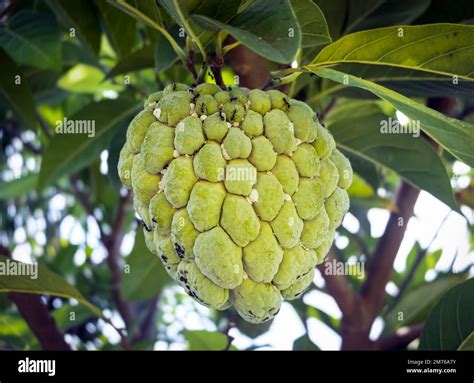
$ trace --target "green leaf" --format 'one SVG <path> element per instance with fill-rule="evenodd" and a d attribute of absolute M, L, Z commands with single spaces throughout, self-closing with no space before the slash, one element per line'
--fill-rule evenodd
<path fill-rule="evenodd" d="M 324 14 L 328 23 L 331 35 L 334 40 L 338 38 L 348 30 L 363 20 L 381 5 L 385 0 L 318 0 L 317 2 Z"/>
<path fill-rule="evenodd" d="M 15 62 L 0 48 L 0 61 L 2 64 L 2 69 L 0 72 L 0 90 L 1 94 L 18 117 L 31 129 L 35 128 L 36 122 L 36 117 L 35 106 L 32 93 Z"/>
<path fill-rule="evenodd" d="M 205 46 L 212 42 L 215 38 L 215 33 L 204 28 L 191 18 L 192 15 L 202 15 L 226 23 L 237 13 L 241 2 L 240 0 L 202 0 L 198 2 L 193 2 L 186 0 L 178 0 L 178 4 L 183 15 L 192 30 L 196 35 L 200 42 Z M 182 21 L 177 11 L 173 0 L 157 0 L 175 22 L 186 30 L 186 27 Z"/>
<path fill-rule="evenodd" d="M 157 39 L 155 46 L 154 56 L 155 66 L 155 72 L 158 73 L 162 72 L 168 69 L 178 58 L 176 53 L 171 45 L 167 39 L 161 34 Z"/>
<path fill-rule="evenodd" d="M 290 63 L 293 59 L 301 43 L 301 33 L 299 25 L 295 15 L 288 1 L 284 0 L 261 0 L 259 1 L 250 3 L 242 12 L 238 14 L 228 23 L 224 23 L 212 18 L 201 15 L 194 15 L 192 18 L 204 26 L 216 30 L 225 30 L 244 45 L 258 54 L 272 61 L 280 63 Z"/>
<path fill-rule="evenodd" d="M 369 15 L 361 20 L 357 23 L 352 25 L 350 31 L 353 32 L 395 25 L 402 25 L 411 24 L 411 22 L 427 10 L 432 0 L 385 0 L 378 5 Z"/>
<path fill-rule="evenodd" d="M 40 190 L 64 175 L 73 173 L 85 167 L 98 158 L 102 150 L 107 148 L 112 137 L 122 124 L 128 123 L 132 114 L 138 111 L 141 106 L 134 101 L 123 97 L 115 100 L 105 100 L 91 103 L 72 116 L 67 118 L 68 124 L 74 123 L 77 128 L 94 127 L 95 131 L 91 138 L 87 133 L 56 133 L 51 140 L 43 156 L 41 166 L 38 186 Z M 64 125 L 63 121 L 57 121 L 57 126 L 60 122 Z"/>
<path fill-rule="evenodd" d="M 30 173 L 17 179 L 15 179 L 7 182 L 3 181 L 2 186 L 0 190 L 0 199 L 9 199 L 16 198 L 20 196 L 25 195 L 34 190 L 35 190 L 37 184 L 38 178 L 38 174 Z"/>
<path fill-rule="evenodd" d="M 291 5 L 296 16 L 302 32 L 302 39 L 301 48 L 323 45 L 332 42 L 329 32 L 327 24 L 323 14 L 319 7 L 311 0 L 291 0 Z"/>
<path fill-rule="evenodd" d="M 413 120 L 420 122 L 421 129 L 436 142 L 437 142 L 454 156 L 470 166 L 474 166 L 474 126 L 466 123 L 446 116 L 395 92 L 366 80 L 361 79 L 329 68 L 314 67 L 309 66 L 306 68 L 321 77 L 328 78 L 336 82 L 349 86 L 357 87 L 371 92 L 380 98 L 391 103 L 394 107 Z"/>
<path fill-rule="evenodd" d="M 386 65 L 409 69 L 413 69 L 450 76 L 456 75 L 461 79 L 474 79 L 474 62 L 472 58 L 474 47 L 474 26 L 447 24 L 430 24 L 432 25 L 394 27 L 390 27 L 354 33 L 346 36 L 327 46 L 319 53 L 313 62 L 314 66 L 324 66 L 345 63 L 359 63 L 375 65 Z"/>
<path fill-rule="evenodd" d="M 304 335 L 294 341 L 293 346 L 293 350 L 296 351 L 320 351 L 319 347 L 315 345 L 307 335 Z"/>
<path fill-rule="evenodd" d="M 435 22 L 458 23 L 470 23 L 471 25 L 474 18 L 474 2 L 471 0 L 456 0 L 456 7 L 448 1 L 442 0 L 432 0 L 430 5 L 427 11 L 414 21 L 415 24 L 427 24 Z"/>
<path fill-rule="evenodd" d="M 474 332 L 471 332 L 469 336 L 463 341 L 457 350 L 460 351 L 474 351 Z"/>
<path fill-rule="evenodd" d="M 155 47 L 150 44 L 143 47 L 122 58 L 107 74 L 106 78 L 111 78 L 121 74 L 128 73 L 154 67 L 154 61 Z"/>
<path fill-rule="evenodd" d="M 227 336 L 219 332 L 212 332 L 204 330 L 183 330 L 183 334 L 185 338 L 188 343 L 188 349 L 196 351 L 198 350 L 203 351 L 203 350 L 210 351 L 221 351 L 226 349 L 227 343 Z"/>
<path fill-rule="evenodd" d="M 101 70 L 96 67 L 83 64 L 77 64 L 64 74 L 57 82 L 58 87 L 64 90 L 75 93 L 96 93 L 100 88 L 101 83 L 104 79 L 105 75 L 102 70 Z"/>
<path fill-rule="evenodd" d="M 442 162 L 432 147 L 420 136 L 415 138 L 410 134 L 402 134 L 398 133 L 388 134 L 381 131 L 382 122 L 390 125 L 391 117 L 386 116 L 375 102 L 367 101 L 349 101 L 333 109 L 325 121 L 327 126 L 334 136 L 338 146 L 353 155 L 394 171 L 407 181 L 416 186 L 429 192 L 455 210 L 459 209 L 454 198 L 448 175 Z"/>
<path fill-rule="evenodd" d="M 470 279 L 450 289 L 441 299 L 431 311 L 423 329 L 420 339 L 419 350 L 455 350 L 460 346 L 464 339 L 470 335 L 474 330 L 474 279 Z"/>
<path fill-rule="evenodd" d="M 162 26 L 162 20 L 159 9 L 155 1 L 148 1 L 126 0 L 108 0 L 109 3 L 115 7 L 117 7 L 130 16 L 143 23 L 153 28 L 154 28 L 152 22 Z M 125 3 L 147 17 L 142 17 L 138 14 L 125 5 L 123 4 Z M 151 19 L 152 23 L 149 23 Z"/>
<path fill-rule="evenodd" d="M 100 11 L 104 24 L 106 33 L 112 46 L 120 58 L 127 55 L 132 51 L 135 44 L 136 36 L 136 22 L 130 19 L 126 14 L 110 4 L 105 0 L 96 0 L 96 3 Z"/>
<path fill-rule="evenodd" d="M 48 5 L 54 12 L 59 20 L 63 23 L 70 34 L 73 27 L 76 37 L 79 37 L 88 49 L 97 56 L 99 51 L 101 35 L 100 24 L 97 16 L 97 12 L 92 1 L 88 0 L 46 0 Z"/>
<path fill-rule="evenodd" d="M 25 264 L 0 255 L 0 267 L 3 271 L 0 275 L 0 292 L 11 292 L 28 293 L 44 295 L 51 295 L 69 299 L 74 299 L 85 306 L 94 314 L 98 316 L 103 316 L 100 309 L 85 299 L 83 295 L 73 286 L 68 283 L 60 276 L 50 271 L 45 265 L 37 265 L 37 273 L 32 272 L 28 275 L 13 275 L 14 270 L 20 271 L 25 270 Z"/>
<path fill-rule="evenodd" d="M 134 247 L 131 253 L 126 259 L 129 272 L 125 272 L 122 276 L 120 288 L 122 296 L 126 301 L 142 301 L 156 296 L 161 290 L 170 280 L 158 256 L 151 253 L 146 246 L 143 230 L 140 228 L 137 232 Z"/>
<path fill-rule="evenodd" d="M 424 98 L 429 97 L 443 97 L 448 96 L 467 97 L 471 97 L 474 92 L 474 81 L 464 81 L 454 82 L 451 77 L 411 69 L 399 68 L 391 66 L 353 63 L 337 64 L 337 69 L 342 72 L 371 81 L 405 95 Z M 321 91 L 316 93 L 310 98 L 312 102 L 319 100 L 326 96 L 336 94 L 340 97 L 370 98 L 374 98 L 373 95 L 357 88 L 349 88 L 343 85 L 324 79 L 322 83 Z"/>
<path fill-rule="evenodd" d="M 51 67 L 56 69 L 60 69 L 60 39 L 59 30 L 55 21 L 50 15 L 46 14 L 29 11 L 21 11 L 14 15 L 4 26 L 0 26 L 0 44 L 3 48 L 18 64 L 33 66 L 41 68 L 46 68 Z"/>
<path fill-rule="evenodd" d="M 430 311 L 433 307 L 447 291 L 465 280 L 464 275 L 454 274 L 449 274 L 440 277 L 434 281 L 422 284 L 407 293 L 402 298 L 389 312 L 384 315 L 385 325 L 386 329 L 394 330 L 398 328 L 423 322 L 427 317 Z"/>
<path fill-rule="evenodd" d="M 55 321 L 59 328 L 63 331 L 67 331 L 74 327 L 79 326 L 91 318 L 91 314 L 89 309 L 85 306 L 81 304 L 77 305 L 72 305 L 68 303 L 61 306 L 61 307 L 53 311 L 52 315 Z"/>

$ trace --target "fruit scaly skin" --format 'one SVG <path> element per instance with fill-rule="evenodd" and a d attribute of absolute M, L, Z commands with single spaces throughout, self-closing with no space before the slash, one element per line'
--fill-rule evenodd
<path fill-rule="evenodd" d="M 123 185 L 134 192 L 133 205 L 146 226 L 146 244 L 152 254 L 160 258 L 169 275 L 176 280 L 193 299 L 208 307 L 221 310 L 234 306 L 240 315 L 249 322 L 260 323 L 271 319 L 278 313 L 282 301 L 299 298 L 313 281 L 315 265 L 322 262 L 333 242 L 336 230 L 349 208 L 347 189 L 352 181 L 352 171 L 349 160 L 336 148 L 333 137 L 318 121 L 314 112 L 303 102 L 289 99 L 285 94 L 276 90 L 264 91 L 233 87 L 226 91 L 213 84 L 201 84 L 192 89 L 183 84 L 171 84 L 151 95 L 144 103 L 144 109 L 132 121 L 127 132 L 127 140 L 120 154 L 118 172 Z"/>

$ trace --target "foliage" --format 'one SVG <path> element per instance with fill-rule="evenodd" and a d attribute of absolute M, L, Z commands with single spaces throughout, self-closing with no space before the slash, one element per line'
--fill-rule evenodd
<path fill-rule="evenodd" d="M 229 343 L 235 335 L 247 349 L 259 349 L 272 333 L 273 324 L 251 326 L 237 319 L 233 311 L 220 312 L 203 309 L 174 287 L 157 258 L 147 252 L 140 222 L 131 210 L 131 195 L 121 187 L 115 170 L 129 120 L 141 108 L 148 95 L 172 83 L 215 82 L 226 87 L 247 81 L 260 64 L 267 76 L 256 79 L 265 89 L 278 88 L 314 107 L 354 167 L 350 217 L 357 229 L 345 222 L 339 230 L 330 258 L 352 265 L 358 262 L 368 263 L 362 274 L 341 276 L 355 294 L 374 295 L 364 290 L 374 274 L 389 275 L 394 262 L 385 270 L 370 270 L 381 241 L 389 239 L 394 260 L 409 221 L 403 221 L 399 230 L 390 226 L 380 241 L 372 232 L 381 224 L 370 217 L 375 211 L 396 218 L 412 216 L 414 202 L 396 193 L 408 184 L 427 192 L 454 210 L 453 215 L 465 214 L 468 226 L 472 217 L 474 179 L 470 166 L 474 166 L 474 63 L 472 59 L 474 34 L 474 3 L 462 0 L 456 7 L 438 0 L 389 1 L 303 0 L 208 0 L 196 1 L 174 0 L 53 0 L 8 2 L 0 17 L 0 133 L 2 149 L 0 153 L 0 265 L 10 264 L 7 255 L 19 262 L 39 262 L 39 279 L 0 275 L 0 349 L 37 349 L 43 347 L 20 315 L 12 292 L 28 292 L 38 296 L 75 349 L 153 348 L 234 349 Z M 369 318 L 361 317 L 359 325 L 367 332 L 377 315 L 385 321 L 381 337 L 371 345 L 382 349 L 383 340 L 404 325 L 411 329 L 426 322 L 419 344 L 422 349 L 472 349 L 472 249 L 474 234 L 472 227 L 466 240 L 471 261 L 459 271 L 454 260 L 442 269 L 440 260 L 451 255 L 437 243 L 414 245 L 407 255 L 406 263 L 378 286 L 384 304 Z M 348 314 L 347 297 L 331 285 L 339 278 L 326 274 L 321 266 L 319 276 L 303 298 L 284 307 L 299 316 L 304 332 L 294 339 L 294 350 L 318 350 L 324 334 L 311 334 L 309 323 L 316 320 L 337 333 Z M 419 126 L 420 130 L 404 134 L 383 132 L 381 125 L 399 121 L 405 126 Z M 313 295 L 337 300 L 343 318 L 326 308 L 313 305 Z M 68 133 L 61 127 L 82 120 L 82 132 Z M 351 348 L 351 339 L 343 339 L 343 347 Z M 388 281 L 396 292 L 383 289 Z"/>

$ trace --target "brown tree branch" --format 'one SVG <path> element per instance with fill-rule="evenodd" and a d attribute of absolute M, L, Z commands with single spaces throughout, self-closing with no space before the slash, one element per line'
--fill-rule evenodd
<path fill-rule="evenodd" d="M 130 306 L 122 299 L 120 290 L 121 272 L 119 264 L 119 257 L 120 245 L 122 241 L 121 228 L 127 212 L 127 208 L 131 197 L 131 192 L 128 190 L 126 195 L 121 197 L 117 213 L 112 226 L 111 234 L 105 239 L 104 244 L 108 252 L 107 263 L 112 275 L 112 293 L 117 309 L 121 315 L 127 327 L 131 326 L 132 320 L 132 316 Z"/>
<path fill-rule="evenodd" d="M 390 280 L 393 270 L 393 264 L 406 230 L 409 218 L 413 215 L 413 210 L 420 191 L 416 188 L 404 181 L 402 181 L 395 195 L 394 202 L 397 210 L 391 213 L 384 232 L 377 245 L 368 267 L 367 274 L 367 278 L 361 289 L 361 295 L 367 304 L 372 319 L 374 319 L 381 310 L 383 306 L 385 298 L 385 286 Z"/>
<path fill-rule="evenodd" d="M 247 87 L 251 89 L 260 88 L 265 84 L 269 76 L 269 71 L 267 61 L 263 58 L 243 45 L 239 45 L 226 54 L 226 60 L 232 68 L 237 76 L 239 76 L 239 86 Z M 225 42 L 231 45 L 235 40 L 229 37 Z"/>
<path fill-rule="evenodd" d="M 399 350 L 403 350 L 414 340 L 418 338 L 421 334 L 423 327 L 422 323 L 408 327 L 403 327 L 388 335 L 380 338 L 374 344 L 374 349 L 379 350 L 392 351 Z"/>
<path fill-rule="evenodd" d="M 122 240 L 121 229 L 127 211 L 127 207 L 132 194 L 128 190 L 126 196 L 121 196 L 116 216 L 113 223 L 110 235 L 107 235 L 102 228 L 101 222 L 96 219 L 100 234 L 100 239 L 107 251 L 108 255 L 106 261 L 112 276 L 112 294 L 115 304 L 127 327 L 131 324 L 132 320 L 131 310 L 128 304 L 121 298 L 120 288 L 121 272 L 118 260 L 121 241 Z M 76 196 L 83 207 L 87 214 L 95 218 L 92 205 L 86 192 L 79 187 L 78 180 L 75 176 L 71 176 L 70 178 L 73 191 Z"/>
<path fill-rule="evenodd" d="M 64 351 L 71 350 L 70 346 L 64 341 L 64 336 L 57 326 L 55 321 L 49 312 L 46 306 L 41 299 L 40 295 L 22 293 L 10 292 L 6 295 L 16 306 L 21 315 L 32 331 L 38 340 L 43 350 Z M 9 257 L 11 256 L 9 249 L 0 245 L 0 254 Z"/>
<path fill-rule="evenodd" d="M 336 261 L 336 257 L 332 248 L 326 257 L 325 261 L 317 267 L 325 281 L 328 292 L 334 298 L 344 316 L 345 315 L 350 315 L 354 310 L 354 305 L 356 302 L 356 294 L 349 284 L 345 276 L 343 275 L 332 274 L 330 275 L 326 273 L 326 264 Z"/>

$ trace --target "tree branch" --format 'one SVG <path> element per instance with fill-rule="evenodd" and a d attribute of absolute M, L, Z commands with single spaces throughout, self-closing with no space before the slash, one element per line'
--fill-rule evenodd
<path fill-rule="evenodd" d="M 382 337 L 374 343 L 374 347 L 376 350 L 387 351 L 403 350 L 414 340 L 418 338 L 421 334 L 423 327 L 422 323 L 408 327 L 403 327 L 390 334 L 386 336 Z"/>
<path fill-rule="evenodd" d="M 356 294 L 349 284 L 345 276 L 336 274 L 334 273 L 330 275 L 326 273 L 326 263 L 332 263 L 337 260 L 333 249 L 331 249 L 326 257 L 325 261 L 317 267 L 325 281 L 328 292 L 335 300 L 344 316 L 353 313 L 354 309 L 354 305 L 356 302 Z"/>
<path fill-rule="evenodd" d="M 404 181 L 402 181 L 395 195 L 394 201 L 397 211 L 391 213 L 384 232 L 378 243 L 370 262 L 368 266 L 367 274 L 367 278 L 362 287 L 361 294 L 368 306 L 372 318 L 375 318 L 382 308 L 385 300 L 385 286 L 390 280 L 393 270 L 393 264 L 404 236 L 409 219 L 413 214 L 413 210 L 420 191 Z"/>
<path fill-rule="evenodd" d="M 239 85 L 245 87 L 252 89 L 261 88 L 265 83 L 269 76 L 269 70 L 266 60 L 243 45 L 239 45 L 227 53 L 226 56 L 227 61 L 234 71 L 237 76 L 239 76 Z M 226 39 L 226 44 L 232 44 L 236 40 L 230 37 Z"/>
<path fill-rule="evenodd" d="M 128 190 L 126 195 L 121 197 L 116 216 L 113 223 L 110 235 L 105 234 L 100 221 L 96 220 L 100 234 L 100 239 L 107 251 L 108 255 L 106 261 L 112 276 L 112 295 L 117 308 L 127 327 L 131 324 L 132 320 L 131 310 L 128 304 L 124 302 L 121 296 L 120 289 L 121 271 L 118 263 L 118 259 L 121 241 L 121 226 L 126 215 L 128 203 L 131 197 L 131 192 Z M 86 192 L 78 187 L 78 180 L 75 176 L 71 176 L 70 178 L 73 191 L 76 196 L 88 215 L 94 217 L 93 207 Z"/>
<path fill-rule="evenodd" d="M 16 306 L 21 315 L 28 325 L 38 340 L 43 350 L 62 351 L 71 350 L 70 346 L 64 341 L 64 336 L 58 328 L 55 321 L 48 311 L 46 306 L 41 299 L 41 295 L 10 292 L 6 295 Z M 0 254 L 11 257 L 9 249 L 0 245 Z"/>

